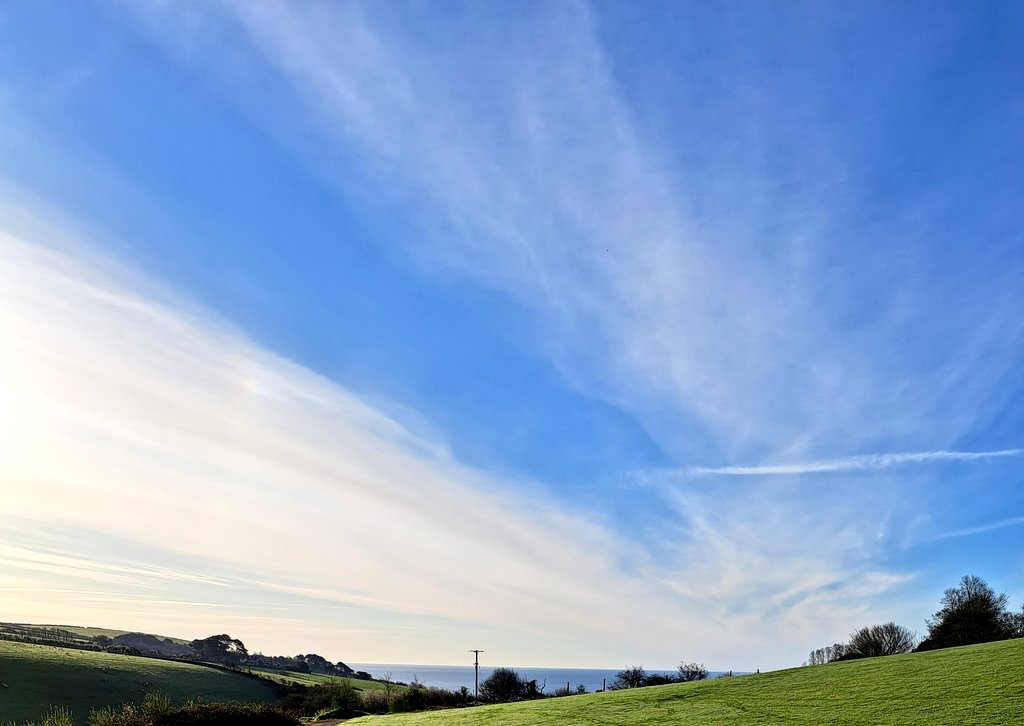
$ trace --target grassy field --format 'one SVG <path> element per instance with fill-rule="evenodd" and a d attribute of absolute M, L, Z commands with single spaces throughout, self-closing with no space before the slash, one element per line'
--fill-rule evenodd
<path fill-rule="evenodd" d="M 0 641 L 0 723 L 40 718 L 51 704 L 71 708 L 77 724 L 86 724 L 91 708 L 131 701 L 141 703 L 146 693 L 158 691 L 168 694 L 178 703 L 193 699 L 207 701 L 274 702 L 277 698 L 272 685 L 250 677 L 196 665 L 128 656 L 46 646 Z"/>
<path fill-rule="evenodd" d="M 348 681 L 356 690 L 385 690 L 385 684 L 375 680 L 352 679 L 342 677 L 317 674 L 310 674 L 265 668 L 256 668 L 246 667 L 247 670 L 280 683 L 290 684 L 294 683 L 305 686 L 312 686 L 327 683 Z M 405 690 L 404 686 L 391 685 L 394 693 Z"/>
<path fill-rule="evenodd" d="M 55 628 L 64 630 L 84 636 L 93 638 L 100 635 L 104 635 L 111 638 L 121 635 L 125 635 L 137 631 L 128 631 L 94 627 L 78 626 L 56 625 L 41 625 L 32 627 L 47 628 Z M 156 635 L 162 639 L 168 639 L 181 645 L 188 645 L 190 641 L 185 639 L 177 638 L 169 638 L 168 636 Z"/>
<path fill-rule="evenodd" d="M 509 726 L 583 724 L 590 726 L 645 726 L 687 724 L 767 725 L 772 724 L 1017 724 L 1024 723 L 1024 639 L 932 652 L 848 662 L 708 681 L 468 709 L 356 719 L 353 726 L 372 723 L 387 726 L 467 726 L 496 725 Z"/>

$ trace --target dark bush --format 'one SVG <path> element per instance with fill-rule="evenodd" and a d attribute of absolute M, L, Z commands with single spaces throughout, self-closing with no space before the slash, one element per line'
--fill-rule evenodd
<path fill-rule="evenodd" d="M 655 674 L 647 674 L 642 685 L 649 686 L 666 685 L 678 682 L 677 678 L 671 675 L 663 674 Z"/>
<path fill-rule="evenodd" d="M 643 686 L 647 678 L 646 672 L 642 666 L 630 666 L 616 674 L 614 685 L 617 688 L 634 688 Z"/>
<path fill-rule="evenodd" d="M 212 704 L 192 704 L 152 719 L 151 726 L 299 726 L 299 720 L 273 706 L 261 705 Z"/>
<path fill-rule="evenodd" d="M 510 668 L 496 668 L 491 675 L 480 684 L 480 695 L 482 700 L 493 703 L 514 701 L 524 698 L 527 686 L 526 681 L 514 670 Z"/>
<path fill-rule="evenodd" d="M 326 714 L 336 718 L 348 718 L 365 713 L 359 691 L 346 681 L 335 683 L 321 684 L 307 688 L 300 692 L 292 692 L 279 703 L 282 710 L 297 716 L 313 716 L 317 714 Z"/>
<path fill-rule="evenodd" d="M 299 726 L 299 720 L 276 707 L 267 705 L 217 704 L 190 704 L 176 708 L 138 708 L 130 704 L 125 704 L 120 709 L 106 708 L 93 711 L 89 721 L 91 726 Z"/>
<path fill-rule="evenodd" d="M 914 649 L 917 639 L 915 634 L 908 629 L 893 622 L 871 626 L 860 629 L 851 635 L 846 654 L 840 659 L 848 659 L 852 657 L 876 657 L 908 653 Z"/>

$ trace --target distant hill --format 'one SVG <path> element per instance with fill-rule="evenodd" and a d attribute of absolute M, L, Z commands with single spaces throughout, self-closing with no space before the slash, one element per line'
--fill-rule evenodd
<path fill-rule="evenodd" d="M 42 625 L 0 622 L 0 639 L 90 649 L 100 649 L 139 655 L 154 655 L 163 657 L 193 659 L 195 655 L 188 641 L 138 632 L 88 627 L 60 625 Z"/>
<path fill-rule="evenodd" d="M 136 633 L 138 631 L 131 631 L 85 626 L 53 625 L 30 625 L 26 627 L 59 629 L 80 635 L 87 638 L 94 638 L 97 636 L 105 636 L 112 639 L 121 636 Z M 160 635 L 153 635 L 156 637 L 166 641 L 170 641 L 187 647 L 190 641 L 187 639 L 176 638 Z"/>
<path fill-rule="evenodd" d="M 167 694 L 179 704 L 194 698 L 209 702 L 230 701 L 272 703 L 279 697 L 274 684 L 253 677 L 201 665 L 59 647 L 0 641 L 0 723 L 41 718 L 51 704 L 70 707 L 79 726 L 87 725 L 90 708 L 130 701 L 140 703 L 147 693 L 159 691 Z"/>
<path fill-rule="evenodd" d="M 60 625 L 46 625 L 0 622 L 0 640 L 5 640 L 103 651 L 134 655 L 143 655 L 229 665 L 241 668 L 257 668 L 369 680 L 369 673 L 355 671 L 343 662 L 332 662 L 315 653 L 291 656 L 270 656 L 259 653 L 249 653 L 241 641 L 222 634 L 191 640 L 106 628 Z"/>
<path fill-rule="evenodd" d="M 765 726 L 777 724 L 847 724 L 851 725 L 972 724 L 987 726 L 1024 723 L 1024 638 L 945 650 L 852 661 L 713 680 L 484 707 L 389 716 L 375 716 L 348 722 L 354 726 L 480 726 L 499 723 L 503 726 L 550 726 L 583 723 L 593 726 L 672 726 L 690 724 L 727 724 L 738 726 Z"/>

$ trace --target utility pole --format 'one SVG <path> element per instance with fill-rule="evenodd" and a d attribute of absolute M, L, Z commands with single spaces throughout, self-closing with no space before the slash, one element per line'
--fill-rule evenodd
<path fill-rule="evenodd" d="M 467 651 L 475 654 L 474 670 L 475 668 L 474 677 L 474 700 L 478 702 L 478 688 L 479 684 L 478 680 L 479 664 L 479 654 L 486 651 L 476 649 Z"/>

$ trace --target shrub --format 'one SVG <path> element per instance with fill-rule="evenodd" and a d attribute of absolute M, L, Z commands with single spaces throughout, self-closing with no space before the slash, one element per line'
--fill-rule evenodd
<path fill-rule="evenodd" d="M 678 679 L 682 682 L 688 682 L 702 680 L 708 678 L 708 671 L 703 663 L 689 662 L 682 662 L 678 667 Z"/>
<path fill-rule="evenodd" d="M 243 723 L 247 726 L 299 726 L 299 720 L 272 706 L 264 705 L 214 704 L 190 704 L 164 715 L 152 719 L 152 726 L 238 726 Z M 138 725 L 143 726 L 144 722 Z"/>
<path fill-rule="evenodd" d="M 188 704 L 177 708 L 169 707 L 165 696 L 156 696 L 145 700 L 150 705 L 148 713 L 145 705 L 141 709 L 131 704 L 125 704 L 118 708 L 107 707 L 92 711 L 89 721 L 90 726 L 237 726 L 241 724 L 248 726 L 299 726 L 298 719 L 273 706 L 263 705 L 217 704 Z M 66 724 L 45 724 L 42 726 L 72 726 L 70 721 Z"/>
<path fill-rule="evenodd" d="M 522 699 L 526 690 L 526 682 L 516 671 L 510 668 L 496 668 L 491 675 L 480 684 L 480 693 L 482 700 L 489 702 L 507 702 Z"/>
<path fill-rule="evenodd" d="M 630 666 L 616 674 L 614 685 L 617 688 L 634 688 L 643 686 L 646 680 L 647 676 L 646 672 L 642 666 Z"/>
<path fill-rule="evenodd" d="M 893 655 L 911 652 L 915 647 L 917 639 L 915 634 L 908 629 L 893 622 L 871 626 L 860 629 L 851 635 L 844 659 L 848 659 L 852 656 L 861 658 Z"/>
<path fill-rule="evenodd" d="M 282 700 L 280 705 L 286 711 L 301 716 L 311 716 L 316 715 L 343 718 L 363 714 L 362 703 L 359 691 L 346 681 L 332 683 L 320 684 L 308 688 L 300 692 L 291 693 Z"/>
<path fill-rule="evenodd" d="M 651 673 L 645 676 L 643 685 L 648 686 L 666 685 L 678 682 L 678 680 L 675 676 L 664 674 Z"/>
<path fill-rule="evenodd" d="M 133 704 L 125 704 L 118 708 L 108 706 L 91 711 L 89 722 L 90 726 L 137 726 L 148 725 L 148 719 L 144 720 L 142 714 L 138 712 Z"/>
<path fill-rule="evenodd" d="M 363 710 L 370 714 L 380 715 L 388 713 L 391 700 L 386 692 L 382 690 L 371 690 L 362 692 L 361 705 Z"/>
<path fill-rule="evenodd" d="M 74 726 L 73 719 L 71 713 L 68 709 L 60 707 L 50 707 L 47 713 L 41 720 L 26 722 L 20 725 L 16 724 L 10 724 L 7 726 Z"/>
<path fill-rule="evenodd" d="M 144 699 L 142 706 L 142 712 L 145 716 L 154 717 L 162 716 L 171 712 L 174 708 L 172 700 L 167 694 L 157 692 L 147 694 Z"/>

